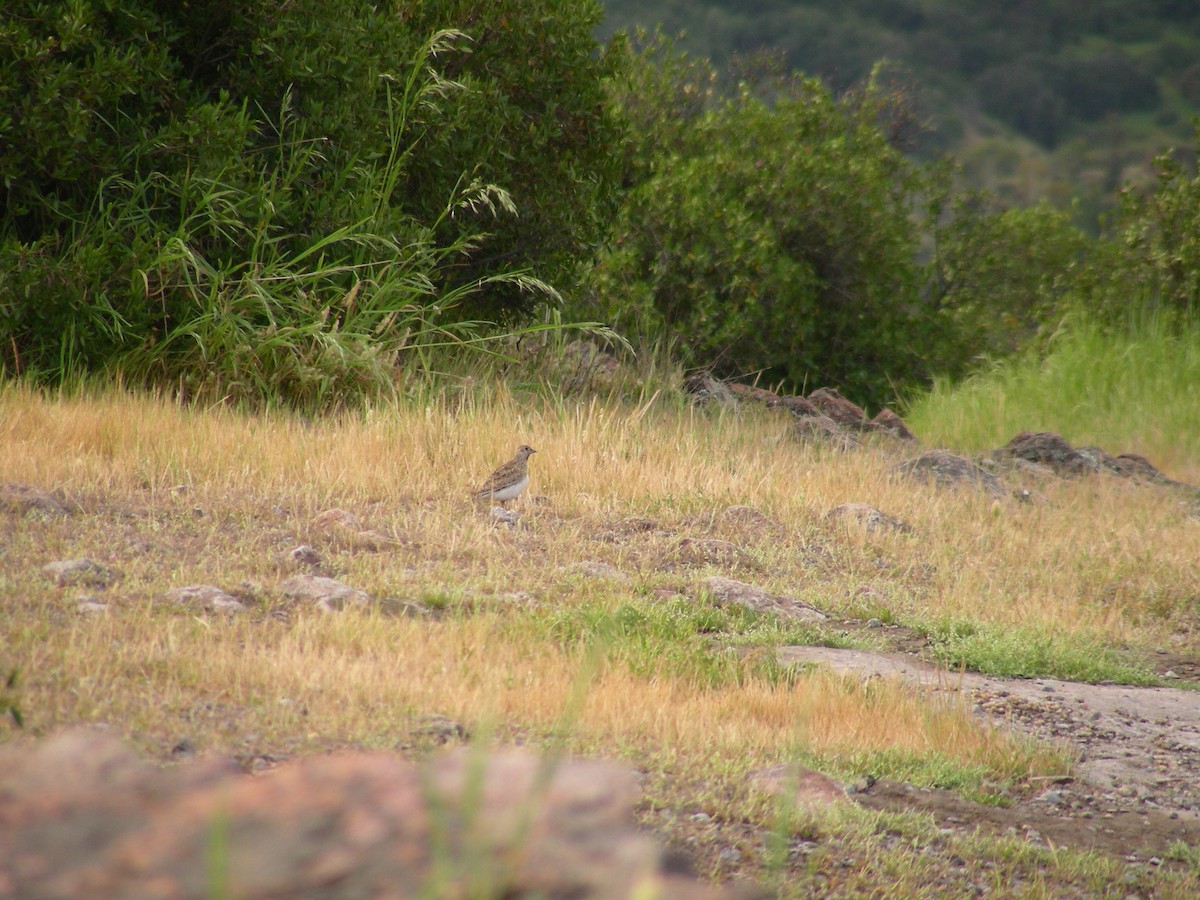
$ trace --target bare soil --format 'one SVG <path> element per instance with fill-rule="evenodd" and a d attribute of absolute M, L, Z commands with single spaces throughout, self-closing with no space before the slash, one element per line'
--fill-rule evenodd
<path fill-rule="evenodd" d="M 962 699 L 979 718 L 995 726 L 1066 745 L 1078 755 L 1078 765 L 1030 795 L 1011 798 L 1011 805 L 995 806 L 972 802 L 953 793 L 886 781 L 877 781 L 855 796 L 867 808 L 930 812 L 943 829 L 1015 835 L 1048 846 L 1105 852 L 1133 861 L 1157 862 L 1173 843 L 1181 840 L 1193 846 L 1200 841 L 1200 693 L 1183 689 L 1066 682 L 1048 678 L 1026 679 L 992 677 L 966 672 L 950 672 L 919 657 L 922 639 L 908 630 L 897 628 L 892 642 L 908 651 L 876 652 L 808 646 L 787 646 L 778 651 L 781 662 L 823 665 L 843 674 L 906 678 L 923 689 Z M 1154 667 L 1190 678 L 1198 671 L 1196 661 L 1159 654 Z"/>

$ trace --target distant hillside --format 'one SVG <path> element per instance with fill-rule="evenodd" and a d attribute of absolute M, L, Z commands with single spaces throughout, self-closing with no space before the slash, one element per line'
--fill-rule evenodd
<path fill-rule="evenodd" d="M 1118 185 L 1148 178 L 1150 158 L 1169 146 L 1192 153 L 1191 121 L 1200 109 L 1200 4 L 1194 0 L 1041 0 L 1037 2 L 999 2 L 995 0 L 844 0 L 840 3 L 799 0 L 603 0 L 608 15 L 601 34 L 604 38 L 625 27 L 662 25 L 668 35 L 684 34 L 682 46 L 723 66 L 733 57 L 768 50 L 780 55 L 788 67 L 818 76 L 840 89 L 862 78 L 878 60 L 889 60 L 893 77 L 910 84 L 919 113 L 932 128 L 914 152 L 928 156 L 947 151 L 962 163 L 968 185 L 989 188 L 1013 204 L 1025 204 L 1044 197 L 1065 205 L 1073 196 L 1081 197 L 1080 218 L 1087 225 L 1108 206 Z"/>

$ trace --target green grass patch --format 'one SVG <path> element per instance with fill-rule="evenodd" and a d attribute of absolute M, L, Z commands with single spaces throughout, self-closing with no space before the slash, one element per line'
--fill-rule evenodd
<path fill-rule="evenodd" d="M 1200 382 L 1200 325 L 1172 327 L 1160 319 L 1146 318 L 1122 327 L 1105 327 L 1081 318 L 1064 323 L 1045 348 L 997 363 L 959 384 L 940 379 L 929 392 L 909 402 L 906 418 L 911 427 L 928 444 L 972 450 L 1000 447 L 1019 431 L 1055 430 L 1074 445 L 1098 445 L 1113 453 L 1140 452 L 1158 461 L 1183 448 L 1200 448 L 1200 416 L 1196 415 L 1195 385 Z"/>
<path fill-rule="evenodd" d="M 807 645 L 867 649 L 864 643 L 843 632 L 833 632 L 816 625 L 792 622 L 738 607 L 720 607 L 706 600 L 680 597 L 663 602 L 640 598 L 615 604 L 600 601 L 557 609 L 547 616 L 537 615 L 535 629 L 564 646 L 602 645 L 610 662 L 619 662 L 640 677 L 668 674 L 710 687 L 742 683 L 749 677 L 762 677 L 772 684 L 791 684 L 799 671 L 796 666 L 780 664 L 769 650 L 782 645 Z"/>
<path fill-rule="evenodd" d="M 1062 680 L 1089 683 L 1107 682 L 1134 685 L 1156 685 L 1162 683 L 1149 669 L 1130 663 L 1114 649 L 1099 642 L 1034 630 L 963 621 L 940 620 L 932 623 L 914 624 L 915 629 L 927 637 L 934 657 L 948 666 L 966 669 L 988 675 L 1010 677 L 1049 677 Z"/>

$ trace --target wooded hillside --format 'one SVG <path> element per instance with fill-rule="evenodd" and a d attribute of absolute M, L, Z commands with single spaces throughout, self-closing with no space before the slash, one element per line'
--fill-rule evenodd
<path fill-rule="evenodd" d="M 931 129 L 914 149 L 923 156 L 947 151 L 962 162 L 969 186 L 990 189 L 1019 204 L 1047 197 L 1061 203 L 1080 196 L 1080 222 L 1089 228 L 1123 182 L 1149 178 L 1149 160 L 1165 147 L 1189 148 L 1190 120 L 1200 108 L 1200 5 L 1188 0 L 1097 0 L 1049 0 L 1037 3 L 999 3 L 992 0 L 848 0 L 837 5 L 806 0 L 604 0 L 607 14 L 602 37 L 629 26 L 661 27 L 670 35 L 684 34 L 681 45 L 727 69 L 735 56 L 771 51 L 789 67 L 820 77 L 837 90 L 860 81 L 877 61 L 889 60 L 891 76 L 911 88 L 920 113 Z"/>

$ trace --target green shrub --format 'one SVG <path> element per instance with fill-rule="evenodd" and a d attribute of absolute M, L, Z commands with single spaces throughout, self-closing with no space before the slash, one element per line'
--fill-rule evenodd
<path fill-rule="evenodd" d="M 1109 314 L 1152 309 L 1193 322 L 1200 316 L 1200 178 L 1193 163 L 1187 167 L 1168 151 L 1155 159 L 1157 180 L 1154 190 L 1145 193 L 1129 186 L 1122 191 L 1122 204 L 1115 231 L 1116 259 L 1103 274 L 1108 287 L 1106 306 Z M 1200 123 L 1198 119 L 1195 132 L 1196 148 L 1200 152 Z"/>
<path fill-rule="evenodd" d="M 896 385 L 922 380 L 948 323 L 920 296 L 916 256 L 920 232 L 909 214 L 924 184 L 924 176 L 890 145 L 878 123 L 893 99 L 873 86 L 838 100 L 814 80 L 773 80 L 754 89 L 745 84 L 731 96 L 718 96 L 710 69 L 676 55 L 665 42 L 656 41 L 624 62 L 614 101 L 632 130 L 625 161 L 626 196 L 609 245 L 593 272 L 593 294 L 601 319 L 657 337 L 668 334 L 691 354 L 691 361 L 734 374 L 763 370 L 794 385 L 833 384 L 862 399 L 886 400 Z"/>
<path fill-rule="evenodd" d="M 1080 274 L 1088 265 L 1096 243 L 1071 223 L 1069 215 L 1044 203 L 1025 209 L 1002 209 L 988 195 L 976 194 L 953 197 L 944 216 L 938 203 L 931 218 L 935 249 L 927 270 L 927 292 L 958 324 L 957 358 L 941 368 L 945 371 L 957 371 L 965 358 L 978 355 L 1005 356 L 1022 349 L 1038 332 L 1044 323 L 1054 324 L 1080 295 Z"/>
<path fill-rule="evenodd" d="M 545 0 L 478 5 L 445 0 L 389 5 L 321 0 L 264 3 L 77 0 L 54 4 L 15 0 L 0 13 L 0 165 L 6 176 L 0 228 L 0 352 L 5 369 L 58 377 L 67 371 L 112 368 L 158 379 L 211 382 L 212 389 L 310 399 L 389 377 L 390 358 L 422 333 L 471 318 L 510 319 L 529 310 L 539 294 L 533 273 L 566 286 L 596 244 L 611 195 L 612 127 L 602 102 L 604 68 L 589 32 L 600 12 L 592 0 Z"/>

